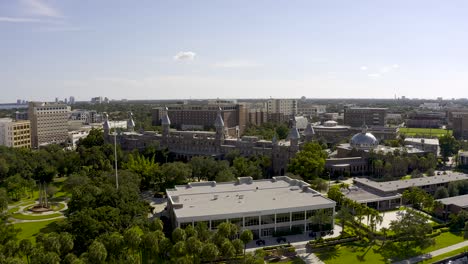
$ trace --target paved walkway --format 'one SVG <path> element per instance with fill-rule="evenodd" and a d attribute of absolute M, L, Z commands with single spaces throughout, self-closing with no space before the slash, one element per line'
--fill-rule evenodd
<path fill-rule="evenodd" d="M 393 263 L 396 264 L 408 264 L 421 262 L 421 261 L 433 258 L 433 257 L 437 256 L 456 250 L 464 247 L 468 247 L 468 241 L 464 241 L 450 246 L 433 251 L 422 255 L 418 256 L 405 260 L 398 262 Z"/>
<path fill-rule="evenodd" d="M 16 205 L 11 206 L 10 205 L 8 209 L 9 209 L 17 207 L 20 208 L 15 212 L 12 214 L 20 213 L 18 214 L 29 215 L 50 215 L 59 213 L 62 215 L 58 216 L 49 218 L 39 219 L 19 219 L 12 217 L 8 219 L 13 223 L 21 223 L 36 222 L 40 222 L 65 218 L 64 213 L 64 211 L 68 209 L 67 201 L 63 201 L 57 202 L 64 205 L 65 206 L 61 209 L 57 211 L 51 211 L 39 213 L 33 213 L 29 211 L 25 210 L 25 209 L 30 207 L 34 205 L 34 204 L 38 204 L 40 203 L 36 201 L 34 202 L 30 202 L 20 203 Z"/>

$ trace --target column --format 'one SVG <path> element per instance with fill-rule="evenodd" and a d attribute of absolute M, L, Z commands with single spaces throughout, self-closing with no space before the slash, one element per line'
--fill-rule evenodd
<path fill-rule="evenodd" d="M 307 212 L 305 209 L 304 214 L 304 232 L 308 231 L 307 228 Z"/>
<path fill-rule="evenodd" d="M 380 201 L 377 201 L 377 210 L 381 209 L 380 208 Z"/>
<path fill-rule="evenodd" d="M 290 227 L 289 225 L 291 231 L 292 225 L 292 212 L 288 213 L 290 214 Z"/>
<path fill-rule="evenodd" d="M 274 217 L 274 231 L 276 232 L 277 227 L 276 218 L 277 214 L 275 212 Z"/>

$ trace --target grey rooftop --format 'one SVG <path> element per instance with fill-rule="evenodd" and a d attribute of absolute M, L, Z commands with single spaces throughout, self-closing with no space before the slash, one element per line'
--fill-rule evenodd
<path fill-rule="evenodd" d="M 461 208 L 468 208 L 468 194 L 464 195 L 463 195 L 446 198 L 440 199 L 436 201 L 438 201 L 445 205 L 455 205 Z"/>
<path fill-rule="evenodd" d="M 379 190 L 383 192 L 395 192 L 398 190 L 404 189 L 412 187 L 419 187 L 427 185 L 439 184 L 463 180 L 468 180 L 468 175 L 461 173 L 451 172 L 446 175 L 441 175 L 425 177 L 405 180 L 401 180 L 382 182 L 377 182 L 364 178 L 353 178 L 354 182 Z"/>
<path fill-rule="evenodd" d="M 178 219 L 191 219 L 199 217 L 221 216 L 226 217 L 243 214 L 247 215 L 251 214 L 258 215 L 260 211 L 269 213 L 291 211 L 295 208 L 298 210 L 306 210 L 312 207 L 316 209 L 334 207 L 336 202 L 324 197 L 318 192 L 310 188 L 308 183 L 298 180 L 292 179 L 286 176 L 278 176 L 271 179 L 261 180 L 254 180 L 250 177 L 241 177 L 235 182 L 217 183 L 213 181 L 207 182 L 195 182 L 173 188 L 166 191 L 168 196 L 174 206 L 174 213 Z"/>

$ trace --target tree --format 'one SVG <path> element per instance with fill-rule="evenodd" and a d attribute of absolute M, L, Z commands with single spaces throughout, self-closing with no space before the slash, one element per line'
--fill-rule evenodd
<path fill-rule="evenodd" d="M 178 227 L 172 232 L 172 239 L 173 243 L 176 243 L 181 241 L 185 241 L 186 239 L 186 232 L 182 229 Z"/>
<path fill-rule="evenodd" d="M 320 176 L 323 172 L 325 165 L 325 159 L 327 158 L 327 154 L 324 152 L 319 144 L 314 142 L 308 142 L 303 146 L 302 150 L 297 153 L 290 161 L 288 167 L 288 171 L 294 174 L 299 175 L 306 179 L 311 180 Z"/>
<path fill-rule="evenodd" d="M 6 188 L 0 188 L 0 212 L 8 208 L 8 202 L 9 200 L 7 192 L 5 189 Z"/>
<path fill-rule="evenodd" d="M 432 227 L 425 217 L 421 216 L 420 214 L 413 210 L 400 211 L 398 218 L 390 223 L 390 230 L 394 232 L 397 240 L 405 243 L 405 247 L 408 248 L 411 246 L 424 248 L 430 245 L 434 242 L 433 238 L 426 236 L 432 233 Z"/>
<path fill-rule="evenodd" d="M 355 218 L 354 217 L 351 212 L 351 211 L 348 207 L 342 206 L 340 210 L 337 213 L 337 218 L 339 218 L 341 222 L 342 230 L 342 234 L 343 234 L 345 230 L 345 226 L 347 221 L 351 221 Z"/>
<path fill-rule="evenodd" d="M 201 253 L 203 247 L 203 243 L 196 237 L 189 237 L 187 240 L 187 253 L 195 256 L 199 256 Z"/>
<path fill-rule="evenodd" d="M 251 230 L 247 229 L 246 229 L 241 233 L 240 238 L 240 239 L 244 244 L 244 255 L 245 257 L 246 248 L 247 244 L 251 241 L 253 240 L 253 234 Z"/>
<path fill-rule="evenodd" d="M 220 249 L 221 255 L 222 255 L 224 259 L 229 259 L 235 256 L 236 252 L 236 250 L 230 240 L 225 238 L 221 245 Z"/>
<path fill-rule="evenodd" d="M 181 257 L 186 255 L 187 253 L 186 246 L 186 242 L 184 241 L 178 241 L 178 242 L 174 244 L 171 250 L 171 258 L 177 257 Z"/>
<path fill-rule="evenodd" d="M 139 226 L 136 226 L 129 229 L 125 230 L 124 235 L 124 240 L 126 243 L 131 252 L 134 253 L 138 250 L 141 243 L 141 236 L 143 232 L 142 231 Z"/>
<path fill-rule="evenodd" d="M 323 227 L 326 223 L 327 224 L 331 223 L 332 216 L 330 216 L 328 212 L 324 209 L 318 209 L 320 210 L 316 210 L 315 214 L 312 215 L 309 219 L 311 223 L 311 224 L 318 225 L 319 229 L 319 233 L 323 231 Z"/>
<path fill-rule="evenodd" d="M 468 239 L 468 221 L 466 221 L 464 227 L 463 231 L 464 229 L 464 238 L 467 239 Z"/>
<path fill-rule="evenodd" d="M 32 242 L 28 239 L 24 239 L 20 241 L 19 246 L 19 250 L 22 254 L 22 255 L 26 257 L 28 264 L 30 263 L 30 258 L 33 247 Z"/>
<path fill-rule="evenodd" d="M 217 256 L 219 255 L 219 251 L 216 245 L 212 243 L 206 243 L 203 247 L 201 253 L 201 258 L 206 261 L 212 262 L 216 260 Z"/>
<path fill-rule="evenodd" d="M 437 188 L 435 193 L 434 196 L 435 199 L 441 199 L 449 197 L 449 193 L 447 189 L 448 188 L 446 188 L 442 186 L 441 186 Z"/>
<path fill-rule="evenodd" d="M 242 240 L 238 239 L 234 239 L 232 242 L 232 244 L 234 247 L 236 254 L 238 255 L 242 253 L 244 248 L 244 242 L 243 244 Z"/>
<path fill-rule="evenodd" d="M 106 259 L 107 255 L 107 251 L 104 245 L 100 242 L 96 240 L 89 246 L 88 251 L 88 256 L 89 260 L 93 263 L 104 263 L 104 262 Z"/>
<path fill-rule="evenodd" d="M 409 189 L 404 191 L 402 195 L 402 198 L 411 204 L 413 207 L 418 209 L 423 208 L 431 208 L 433 205 L 434 201 L 434 197 L 433 197 L 424 191 L 420 188 L 416 187 L 413 187 Z"/>
<path fill-rule="evenodd" d="M 447 135 L 440 136 L 439 139 L 440 152 L 443 159 L 444 163 L 448 160 L 448 157 L 452 156 L 457 153 L 460 147 L 459 143 L 452 135 L 446 134 Z"/>

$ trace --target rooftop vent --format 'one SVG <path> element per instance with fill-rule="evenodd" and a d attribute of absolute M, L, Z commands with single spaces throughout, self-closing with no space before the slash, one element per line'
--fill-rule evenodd
<path fill-rule="evenodd" d="M 213 200 L 217 200 L 218 199 L 218 195 L 214 195 L 213 198 Z"/>
<path fill-rule="evenodd" d="M 244 195 L 239 195 L 239 199 L 243 199 L 244 197 Z"/>

